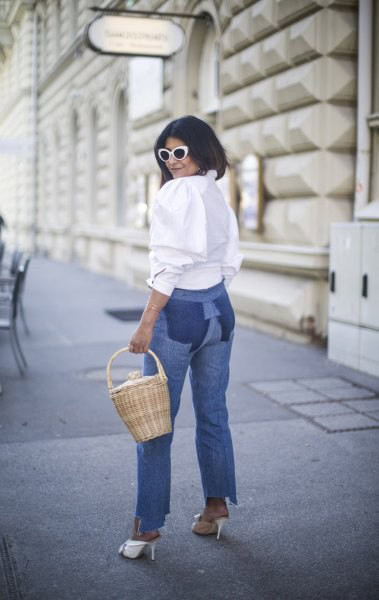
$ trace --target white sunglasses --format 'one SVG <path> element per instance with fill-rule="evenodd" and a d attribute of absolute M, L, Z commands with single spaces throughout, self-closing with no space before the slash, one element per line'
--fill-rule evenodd
<path fill-rule="evenodd" d="M 158 155 L 160 159 L 164 162 L 168 162 L 171 156 L 176 160 L 180 161 L 185 159 L 189 152 L 188 146 L 179 146 L 171 150 L 164 148 L 158 149 Z"/>

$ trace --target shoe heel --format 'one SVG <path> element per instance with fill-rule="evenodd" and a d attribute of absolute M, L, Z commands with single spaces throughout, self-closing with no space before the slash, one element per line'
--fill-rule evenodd
<path fill-rule="evenodd" d="M 217 540 L 221 539 L 220 538 L 221 531 L 223 526 L 226 522 L 228 519 L 228 517 L 222 517 L 220 518 L 214 520 L 216 521 L 214 521 L 217 526 Z"/>
<path fill-rule="evenodd" d="M 149 542 L 149 544 L 151 552 L 151 560 L 155 561 L 155 546 L 158 540 L 154 540 L 156 541 Z"/>

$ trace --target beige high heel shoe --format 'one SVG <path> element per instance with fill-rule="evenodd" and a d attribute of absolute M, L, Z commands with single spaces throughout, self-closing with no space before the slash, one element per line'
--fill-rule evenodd
<path fill-rule="evenodd" d="M 143 555 L 148 548 L 150 549 L 151 553 L 151 560 L 155 560 L 155 546 L 161 536 L 158 537 L 150 541 L 142 541 L 129 539 L 120 546 L 119 550 L 119 554 L 126 558 L 135 559 Z"/>
<path fill-rule="evenodd" d="M 228 521 L 229 517 L 222 517 L 216 518 L 212 521 L 208 521 L 202 520 L 202 516 L 202 514 L 195 515 L 195 521 L 192 525 L 192 532 L 198 535 L 208 535 L 217 534 L 217 540 L 219 540 L 222 528 L 227 521 Z"/>

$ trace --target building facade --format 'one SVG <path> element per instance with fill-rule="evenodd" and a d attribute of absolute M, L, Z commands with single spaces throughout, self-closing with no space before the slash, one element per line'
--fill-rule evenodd
<path fill-rule="evenodd" d="M 303 341 L 327 336 L 329 231 L 331 223 L 352 221 L 355 207 L 367 210 L 368 202 L 374 219 L 378 218 L 379 187 L 378 172 L 379 83 L 374 74 L 379 70 L 378 30 L 379 12 L 377 3 L 366 0 L 210 0 L 99 2 L 98 6 L 190 14 L 198 18 L 175 17 L 187 35 L 184 48 L 169 59 L 133 58 L 96 54 L 84 44 L 83 29 L 96 15 L 88 9 L 94 1 L 15 0 L 2 3 L 0 22 L 0 211 L 8 222 L 8 244 L 43 251 L 60 260 L 76 260 L 91 269 L 121 277 L 133 285 L 144 286 L 148 271 L 148 229 L 152 203 L 160 182 L 152 148 L 157 135 L 172 118 L 192 113 L 208 121 L 217 131 L 228 152 L 231 168 L 220 184 L 238 216 L 244 263 L 230 290 L 240 321 L 288 338 Z M 358 18 L 367 5 L 374 11 L 367 35 L 372 42 L 372 65 L 369 70 L 374 92 L 369 107 L 359 118 L 357 85 L 359 53 Z M 357 191 L 356 170 L 358 118 L 369 133 L 369 182 Z"/>

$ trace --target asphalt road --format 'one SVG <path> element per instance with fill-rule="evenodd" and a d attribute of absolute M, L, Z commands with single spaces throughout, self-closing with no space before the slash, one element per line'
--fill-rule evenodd
<path fill-rule="evenodd" d="M 194 419 L 188 383 L 185 388 L 173 446 L 172 510 L 156 550 L 155 563 L 147 557 L 132 561 L 118 557 L 118 546 L 128 537 L 135 499 L 135 445 L 119 419 L 106 393 L 105 366 L 112 352 L 126 344 L 135 325 L 111 318 L 104 310 L 142 307 L 147 294 L 128 288 L 125 283 L 84 271 L 76 265 L 55 263 L 42 258 L 32 260 L 25 296 L 30 338 L 20 329 L 20 337 L 29 365 L 27 376 L 19 377 L 5 332 L 0 334 L 0 379 L 4 387 L 0 400 L 0 598 L 22 598 L 26 600 L 170 600 L 225 599 L 272 600 L 377 600 L 379 596 L 379 379 L 328 362 L 324 348 L 294 344 L 238 326 L 232 358 L 229 409 L 236 456 L 239 505 L 231 508 L 231 516 L 220 541 L 191 534 L 192 516 L 202 509 L 202 497 L 194 444 Z M 114 373 L 116 381 L 141 363 L 141 357 L 129 355 L 117 362 Z"/>

